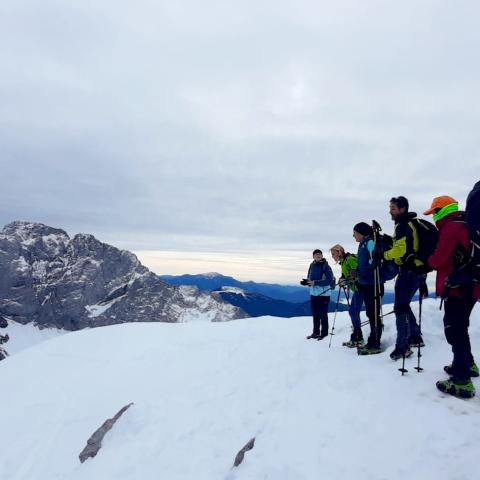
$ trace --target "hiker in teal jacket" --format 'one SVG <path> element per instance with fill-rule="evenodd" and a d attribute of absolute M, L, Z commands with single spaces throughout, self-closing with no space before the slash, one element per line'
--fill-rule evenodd
<path fill-rule="evenodd" d="M 307 284 L 310 288 L 310 296 L 313 319 L 313 333 L 306 338 L 320 340 L 326 337 L 329 329 L 328 320 L 328 308 L 330 300 L 330 293 L 332 288 L 334 288 L 335 280 L 331 268 L 323 257 L 321 250 L 317 249 L 313 251 L 313 262 L 310 264 L 307 276 Z"/>

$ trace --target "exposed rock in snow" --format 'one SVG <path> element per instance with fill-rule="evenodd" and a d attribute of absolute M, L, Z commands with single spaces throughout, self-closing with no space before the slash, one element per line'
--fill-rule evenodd
<path fill-rule="evenodd" d="M 243 462 L 244 458 L 246 452 L 252 449 L 253 449 L 255 442 L 255 437 L 251 438 L 247 443 L 237 454 L 234 461 L 234 467 L 237 467 Z"/>
<path fill-rule="evenodd" d="M 88 440 L 86 447 L 82 451 L 79 456 L 80 461 L 81 463 L 85 462 L 88 458 L 92 458 L 96 456 L 102 445 L 102 441 L 105 435 L 113 426 L 128 408 L 129 408 L 134 404 L 132 403 L 124 406 L 116 413 L 114 417 L 106 420 L 99 429 L 96 430 Z"/>

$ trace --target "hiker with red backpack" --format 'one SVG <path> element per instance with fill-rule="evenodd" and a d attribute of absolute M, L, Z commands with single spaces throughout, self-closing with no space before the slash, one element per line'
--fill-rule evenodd
<path fill-rule="evenodd" d="M 472 398 L 475 394 L 475 389 L 470 377 L 479 377 L 479 371 L 471 352 L 470 338 L 468 332 L 470 315 L 475 304 L 480 297 L 480 285 L 478 271 L 479 244 L 475 242 L 480 235 L 480 225 L 473 225 L 480 222 L 480 182 L 477 182 L 467 201 L 467 213 L 460 211 L 456 200 L 448 195 L 434 198 L 430 207 L 423 215 L 433 214 L 433 218 L 440 232 L 438 245 L 434 253 L 428 260 L 429 265 L 437 271 L 436 292 L 444 301 L 444 325 L 446 341 L 452 346 L 453 356 L 452 364 L 444 367 L 445 372 L 451 375 L 449 379 L 437 382 L 436 387 L 443 392 L 462 398 Z"/>
<path fill-rule="evenodd" d="M 384 252 L 384 260 L 394 261 L 400 268 L 395 283 L 395 291 L 394 310 L 396 318 L 397 335 L 395 347 L 389 356 L 393 360 L 397 360 L 403 357 L 410 357 L 413 353 L 410 346 L 424 346 L 419 326 L 410 304 L 419 287 L 425 288 L 426 274 L 420 272 L 425 262 L 418 255 L 420 245 L 418 232 L 419 228 L 415 212 L 409 212 L 409 202 L 405 197 L 399 196 L 390 199 L 390 214 L 395 223 L 392 247 Z"/>

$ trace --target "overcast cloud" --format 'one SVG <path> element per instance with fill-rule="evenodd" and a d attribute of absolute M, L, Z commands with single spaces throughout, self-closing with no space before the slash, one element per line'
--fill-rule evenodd
<path fill-rule="evenodd" d="M 388 199 L 394 195 L 407 195 L 414 210 L 422 212 L 436 195 L 449 194 L 463 201 L 480 174 L 478 135 L 480 128 L 479 2 L 473 1 L 272 1 L 174 1 L 2 0 L 0 7 L 0 143 L 1 153 L 0 224 L 27 219 L 66 229 L 71 234 L 84 231 L 125 249 L 150 252 L 145 260 L 154 258 L 152 251 L 187 252 L 195 272 L 195 253 L 258 256 L 267 251 L 287 262 L 318 246 L 324 249 L 339 241 L 354 249 L 351 237 L 353 224 L 376 217 L 389 232 Z M 170 263 L 166 272 L 160 262 L 147 264 L 160 273 L 176 273 Z M 255 279 L 287 280 L 264 272 Z M 240 273 L 232 267 L 228 274 Z"/>

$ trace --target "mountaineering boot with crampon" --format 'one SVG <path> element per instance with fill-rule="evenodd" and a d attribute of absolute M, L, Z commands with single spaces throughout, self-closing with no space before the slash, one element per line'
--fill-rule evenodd
<path fill-rule="evenodd" d="M 367 342 L 367 344 L 362 347 L 358 347 L 357 350 L 358 355 L 370 355 L 379 354 L 383 352 L 383 349 L 382 349 L 380 344 L 375 344 Z"/>
<path fill-rule="evenodd" d="M 390 354 L 390 358 L 395 361 L 400 359 L 404 357 L 402 356 L 405 355 L 405 358 L 409 358 L 412 354 L 413 356 L 413 351 L 409 348 L 408 347 L 406 351 L 402 350 L 397 347 L 395 347 L 395 348 Z"/>
<path fill-rule="evenodd" d="M 473 362 L 470 368 L 470 376 L 473 377 L 479 377 L 479 369 L 475 362 Z M 444 366 L 444 370 L 447 374 L 451 375 L 453 374 L 452 365 L 446 365 L 448 366 Z"/>
<path fill-rule="evenodd" d="M 475 396 L 475 388 L 473 384 L 470 379 L 463 380 L 452 377 L 449 380 L 439 381 L 436 384 L 437 388 L 443 393 L 447 393 L 453 396 L 466 399 L 471 398 Z"/>
<path fill-rule="evenodd" d="M 347 347 L 350 348 L 356 348 L 363 347 L 364 345 L 364 341 L 363 339 L 361 340 L 351 340 L 343 343 L 342 345 Z"/>
<path fill-rule="evenodd" d="M 361 329 L 355 329 L 352 333 L 349 341 L 343 343 L 343 346 L 346 346 L 350 348 L 361 347 L 364 345 L 363 335 Z"/>

